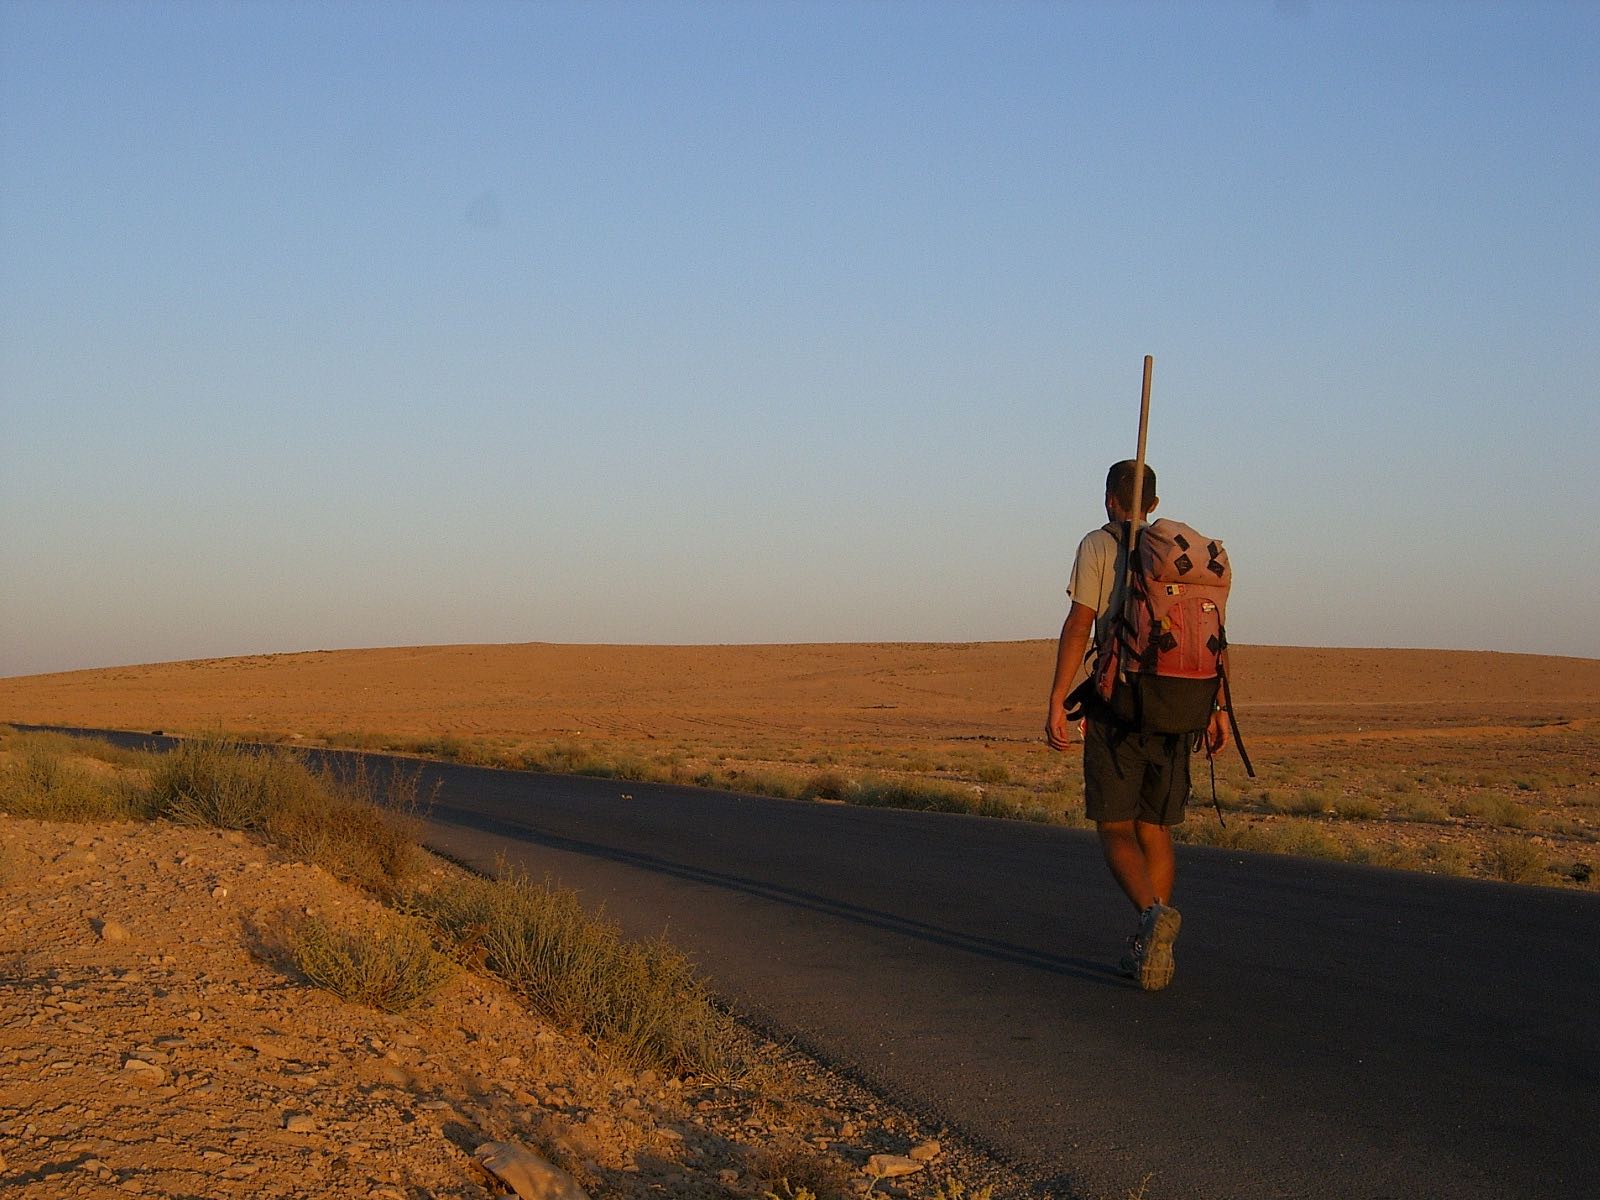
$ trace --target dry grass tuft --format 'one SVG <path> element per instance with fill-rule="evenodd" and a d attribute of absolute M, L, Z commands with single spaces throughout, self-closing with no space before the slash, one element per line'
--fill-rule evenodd
<path fill-rule="evenodd" d="M 688 1070 L 711 1078 L 736 1079 L 745 1073 L 743 1038 L 732 1018 L 716 1007 L 686 958 L 663 940 L 630 942 L 612 924 L 585 913 L 574 893 L 512 875 L 499 880 L 467 879 L 410 899 L 415 911 L 431 920 L 444 939 L 467 961 L 498 977 L 540 1014 L 603 1045 L 623 1066 Z"/>
<path fill-rule="evenodd" d="M 424 929 L 414 921 L 398 918 L 365 928 L 340 930 L 313 916 L 302 923 L 294 933 L 291 948 L 295 964 L 309 981 L 342 999 L 392 1013 L 403 1013 L 434 994 L 454 976 L 456 964 L 436 950 Z"/>
<path fill-rule="evenodd" d="M 1485 865 L 1491 877 L 1513 883 L 1530 884 L 1551 882 L 1548 859 L 1544 851 L 1534 843 L 1511 837 L 1498 837 L 1490 843 L 1485 854 Z"/>
<path fill-rule="evenodd" d="M 837 1159 L 824 1156 L 804 1144 L 792 1143 L 760 1148 L 751 1154 L 746 1166 L 765 1200 L 842 1200 L 853 1195 L 853 1179 Z"/>
<path fill-rule="evenodd" d="M 363 759 L 311 769 L 299 755 L 276 749 L 247 746 L 222 736 L 188 741 L 161 759 L 150 781 L 151 814 L 182 823 L 260 833 L 299 859 L 322 866 L 336 876 L 380 893 L 390 893 L 411 869 L 416 849 L 417 773 L 398 769 L 381 777 L 369 771 Z"/>
<path fill-rule="evenodd" d="M 90 822 L 132 820 L 146 816 L 147 800 L 139 784 L 124 774 L 91 772 L 75 739 L 55 734 L 9 733 L 4 741 L 10 759 L 0 773 L 0 808 L 16 816 L 36 819 Z"/>

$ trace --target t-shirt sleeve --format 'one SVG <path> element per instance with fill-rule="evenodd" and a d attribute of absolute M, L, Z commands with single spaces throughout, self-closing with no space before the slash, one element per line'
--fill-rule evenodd
<path fill-rule="evenodd" d="M 1102 530 L 1094 530 L 1084 537 L 1079 545 L 1075 556 L 1067 590 L 1070 600 L 1094 609 L 1097 616 L 1104 613 L 1109 604 L 1111 590 L 1108 579 L 1106 545 L 1112 538 Z"/>

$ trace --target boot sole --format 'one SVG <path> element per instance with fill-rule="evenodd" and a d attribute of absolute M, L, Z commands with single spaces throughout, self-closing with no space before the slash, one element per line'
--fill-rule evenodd
<path fill-rule="evenodd" d="M 1156 917 L 1148 937 L 1143 958 L 1140 964 L 1138 980 L 1140 987 L 1147 991 L 1159 990 L 1169 985 L 1175 974 L 1173 947 L 1181 925 L 1181 917 L 1177 910 L 1164 906 Z"/>

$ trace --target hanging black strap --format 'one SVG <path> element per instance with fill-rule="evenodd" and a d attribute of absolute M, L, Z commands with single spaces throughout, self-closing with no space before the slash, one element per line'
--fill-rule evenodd
<path fill-rule="evenodd" d="M 1217 793 L 1215 759 L 1208 747 L 1207 754 L 1210 778 L 1211 796 L 1217 814 L 1220 827 L 1225 828 L 1225 822 Z"/>
<path fill-rule="evenodd" d="M 1246 769 L 1248 777 L 1255 778 L 1255 773 L 1241 737 L 1236 717 L 1227 675 L 1225 670 L 1219 660 L 1218 672 L 1222 682 L 1224 709 L 1227 713 L 1235 745 Z"/>

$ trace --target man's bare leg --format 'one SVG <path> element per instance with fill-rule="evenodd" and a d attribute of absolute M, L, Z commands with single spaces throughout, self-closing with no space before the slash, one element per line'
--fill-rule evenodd
<path fill-rule="evenodd" d="M 1145 853 L 1133 821 L 1097 822 L 1097 831 L 1105 860 L 1114 878 L 1138 911 L 1142 912 L 1157 899 Z"/>
<path fill-rule="evenodd" d="M 1138 911 L 1142 913 L 1158 900 L 1165 902 L 1170 900 L 1175 880 L 1175 855 L 1169 831 L 1166 826 L 1140 821 L 1098 822 L 1097 830 L 1106 862 L 1114 878 Z"/>
<path fill-rule="evenodd" d="M 1176 872 L 1175 853 L 1169 827 L 1158 824 L 1139 821 L 1135 823 L 1136 836 L 1143 851 L 1154 898 L 1169 905 L 1172 899 Z"/>

